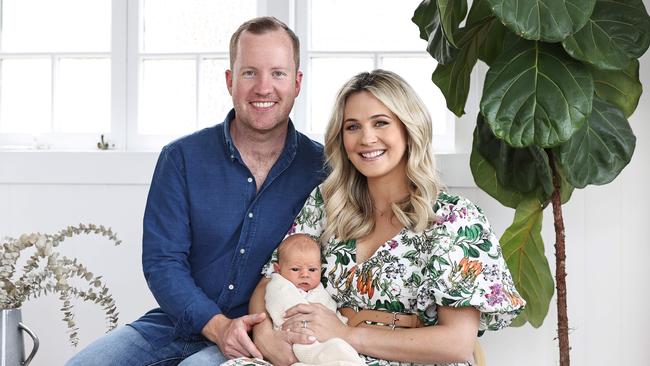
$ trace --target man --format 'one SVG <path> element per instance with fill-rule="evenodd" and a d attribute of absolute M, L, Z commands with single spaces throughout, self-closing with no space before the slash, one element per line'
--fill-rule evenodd
<path fill-rule="evenodd" d="M 270 16 L 247 21 L 233 34 L 230 45 L 230 70 L 226 71 L 227 88 L 232 96 L 234 108 L 223 123 L 182 138 L 164 147 L 160 155 L 151 184 L 144 218 L 143 251 L 143 268 L 148 285 L 160 306 L 129 325 L 119 328 L 93 343 L 69 361 L 67 365 L 126 365 L 179 364 L 183 366 L 216 364 L 236 356 L 262 356 L 247 334 L 253 326 L 265 319 L 265 313 L 246 315 L 249 298 L 260 278 L 261 268 L 289 228 L 311 190 L 324 178 L 321 146 L 296 131 L 288 117 L 301 86 L 302 74 L 299 70 L 299 42 L 294 33 L 283 23 Z"/>

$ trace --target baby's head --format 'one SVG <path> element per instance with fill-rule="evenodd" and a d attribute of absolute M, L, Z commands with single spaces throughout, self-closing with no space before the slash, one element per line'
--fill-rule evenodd
<path fill-rule="evenodd" d="M 275 271 L 291 282 L 297 287 L 305 291 L 311 290 L 318 286 L 321 276 L 321 254 L 320 245 L 308 235 L 300 234 L 296 234 L 285 238 L 278 248 L 277 258 L 278 262 L 273 264 Z"/>

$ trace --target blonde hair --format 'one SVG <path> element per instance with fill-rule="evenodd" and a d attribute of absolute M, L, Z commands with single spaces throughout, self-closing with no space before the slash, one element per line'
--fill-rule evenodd
<path fill-rule="evenodd" d="M 406 227 L 416 232 L 421 232 L 433 222 L 436 218 L 432 207 L 441 187 L 436 172 L 431 144 L 432 136 L 432 127 L 430 115 L 423 103 L 409 84 L 394 72 L 378 69 L 373 71 L 360 73 L 348 81 L 338 92 L 325 135 L 325 148 L 326 160 L 330 173 L 322 186 L 322 193 L 325 204 L 327 223 L 321 240 L 326 241 L 335 236 L 341 240 L 357 239 L 370 234 L 375 227 L 374 206 L 368 189 L 366 177 L 357 170 L 347 157 L 342 138 L 344 111 L 348 97 L 362 91 L 368 91 L 401 120 L 407 130 L 407 157 L 406 174 L 408 181 L 409 196 L 404 201 L 391 203 L 391 208 L 396 218 Z"/>
<path fill-rule="evenodd" d="M 312 236 L 305 234 L 294 234 L 285 238 L 280 244 L 277 249 L 277 262 L 279 263 L 281 259 L 281 255 L 286 251 L 290 251 L 294 249 L 294 246 L 298 250 L 304 252 L 312 250 L 316 250 L 320 254 L 320 245 Z"/>

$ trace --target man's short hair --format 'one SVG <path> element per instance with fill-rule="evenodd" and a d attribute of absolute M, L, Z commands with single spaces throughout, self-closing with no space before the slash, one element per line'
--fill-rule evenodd
<path fill-rule="evenodd" d="M 286 24 L 274 17 L 268 16 L 264 16 L 251 19 L 242 24 L 233 34 L 231 38 L 229 47 L 230 59 L 230 68 L 233 69 L 234 64 L 237 54 L 239 38 L 243 32 L 249 32 L 256 35 L 261 35 L 273 31 L 280 30 L 284 30 L 290 38 L 292 43 L 295 68 L 297 72 L 300 64 L 300 44 L 297 36 Z"/>

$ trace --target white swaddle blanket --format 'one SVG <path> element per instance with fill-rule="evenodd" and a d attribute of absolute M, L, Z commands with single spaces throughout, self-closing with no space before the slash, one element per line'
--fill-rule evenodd
<path fill-rule="evenodd" d="M 326 291 L 321 284 L 308 292 L 301 290 L 279 274 L 273 273 L 270 281 L 267 285 L 265 298 L 267 311 L 270 315 L 275 327 L 281 327 L 284 320 L 284 313 L 288 308 L 301 303 L 319 303 L 336 312 L 339 318 L 346 323 L 347 319 L 336 311 L 336 304 Z M 293 365 L 303 366 L 316 365 L 339 366 L 365 366 L 365 362 L 358 354 L 351 345 L 339 338 L 333 338 L 321 343 L 317 341 L 313 344 L 305 345 L 297 344 L 293 345 L 293 351 L 300 362 Z"/>

